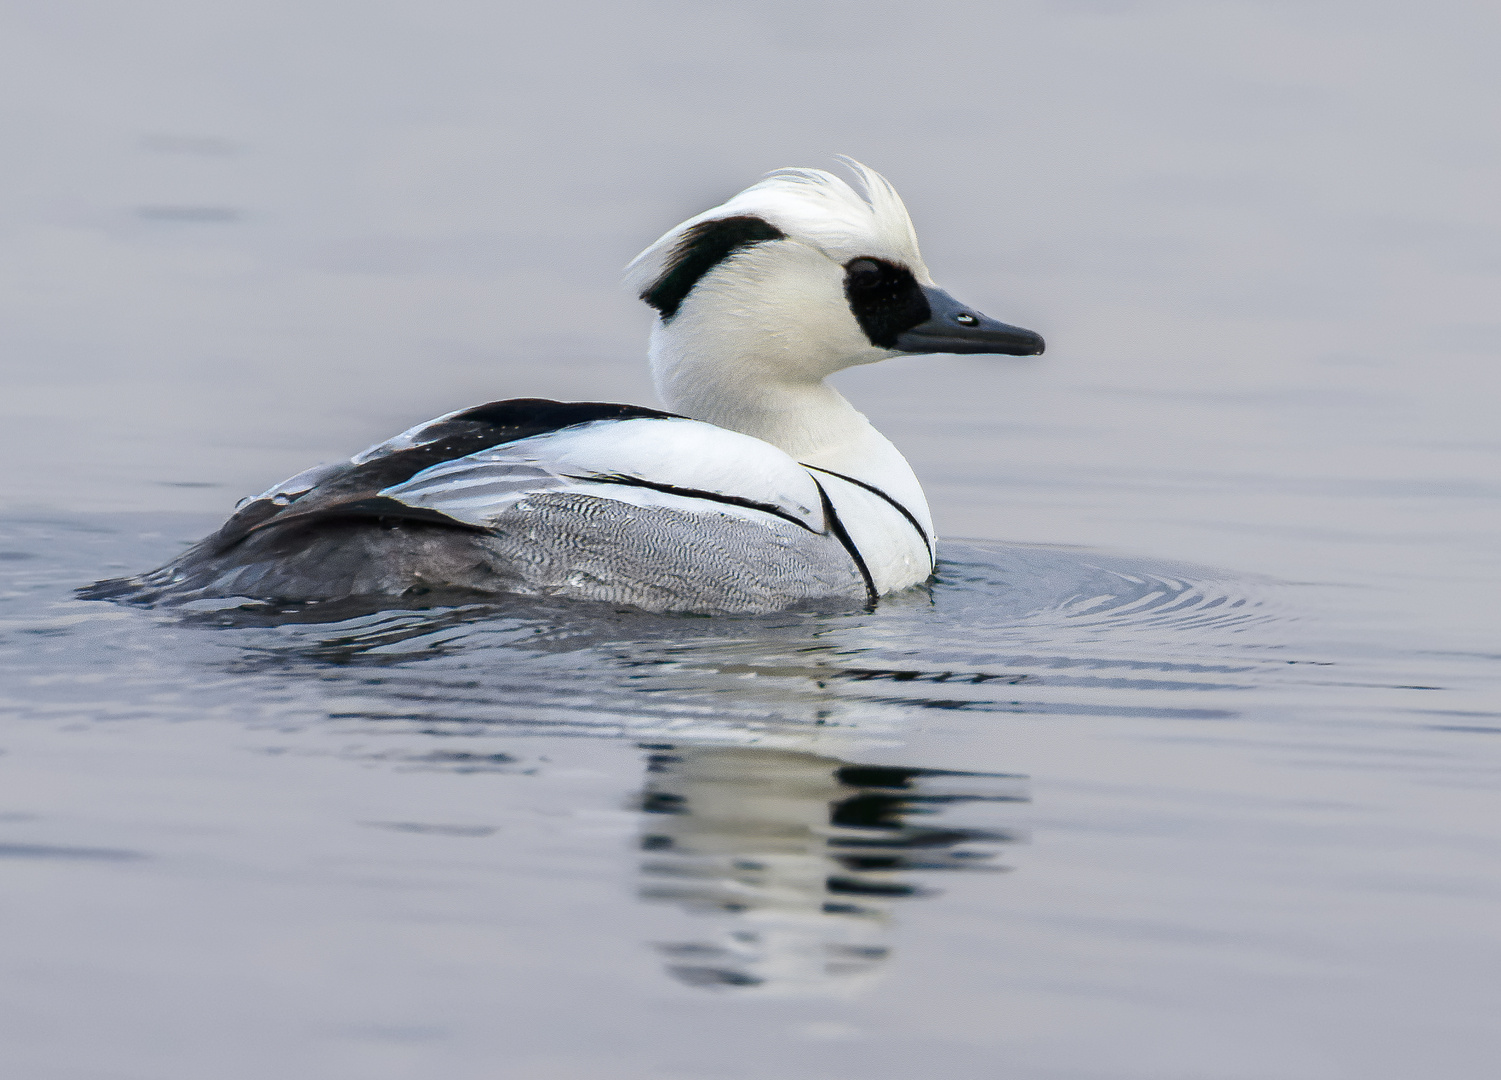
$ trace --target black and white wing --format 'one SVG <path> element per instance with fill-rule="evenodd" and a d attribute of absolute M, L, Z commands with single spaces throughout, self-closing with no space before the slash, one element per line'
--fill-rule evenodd
<path fill-rule="evenodd" d="M 657 610 L 771 611 L 814 598 L 874 599 L 870 576 L 816 478 L 784 452 L 761 440 L 672 414 L 626 405 L 517 399 L 454 413 L 405 432 L 341 464 L 311 469 L 243 504 L 219 532 L 149 579 L 168 587 L 153 598 L 243 595 L 298 599 L 443 588 L 559 595 L 623 602 Z"/>
<path fill-rule="evenodd" d="M 488 530 L 525 497 L 560 492 L 584 493 L 640 507 L 666 506 L 756 520 L 771 515 L 819 535 L 829 532 L 819 486 L 802 466 L 780 450 L 760 440 L 690 419 L 633 406 L 517 399 L 452 414 L 413 429 L 354 457 L 349 463 L 307 470 L 240 507 L 221 537 L 230 543 L 246 533 L 321 517 L 362 516 L 426 521 Z"/>
<path fill-rule="evenodd" d="M 631 418 L 669 418 L 673 415 L 637 406 L 608 403 L 560 402 L 543 399 L 511 399 L 451 413 L 418 425 L 345 461 L 311 468 L 243 502 L 215 537 L 222 546 L 236 544 L 253 531 L 318 517 L 381 517 L 415 519 L 425 515 L 419 509 L 382 496 L 384 489 L 399 485 L 426 469 L 466 458 L 472 454 L 584 423 Z M 442 515 L 426 514 L 432 521 L 443 523 Z M 450 523 L 456 526 L 466 524 L 454 518 Z"/>

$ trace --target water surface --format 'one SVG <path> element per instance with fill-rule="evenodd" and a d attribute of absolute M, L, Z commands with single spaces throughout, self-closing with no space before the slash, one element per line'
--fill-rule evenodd
<path fill-rule="evenodd" d="M 476 1076 L 888 1076 L 919 1068 L 981 1077 L 995 1054 L 1042 1075 L 1190 1075 L 1321 1075 L 1321 1056 L 1361 1045 L 1378 1076 L 1439 1016 L 1477 1036 L 1495 1007 L 1492 802 L 1501 758 L 1493 657 L 1341 639 L 1311 614 L 1336 591 L 1072 548 L 949 542 L 935 583 L 863 614 L 703 619 L 534 602 L 390 611 L 221 606 L 170 614 L 67 599 L 67 589 L 103 557 L 152 562 L 209 523 L 179 516 L 15 519 L 4 532 L 6 685 L 11 686 L 3 857 L 12 881 L 14 995 L 6 1010 L 42 1075 L 110 1075 L 115 1059 L 236 1076 L 317 1065 L 320 1075 L 401 1075 L 420 1066 Z M 58 1053 L 60 999 L 100 1000 L 98 1036 Z M 1129 1045 L 1130 1070 L 1099 1060 Z M 1270 1064 L 1259 1074 L 1238 1069 L 1245 1054 Z"/>
<path fill-rule="evenodd" d="M 8 5 L 0 38 L 0 195 L 0 1071 L 30 1080 L 409 1080 L 890 1080 L 913 1076 L 1031 1080 L 1489 1080 L 1500 1052 L 1501 971 L 1501 467 L 1496 12 L 1474 5 L 1136 3 L 635 5 L 189 4 Z M 239 497 L 446 411 L 511 395 L 655 402 L 642 361 L 649 311 L 618 287 L 619 267 L 663 230 L 782 164 L 827 164 L 840 151 L 868 160 L 904 191 L 938 282 L 987 313 L 1045 334 L 1044 358 L 913 357 L 842 374 L 838 384 L 914 462 L 944 540 L 933 586 L 842 617 L 680 618 L 533 602 L 406 610 L 226 608 L 163 613 L 72 599 L 76 585 L 157 565 L 217 524 Z"/>

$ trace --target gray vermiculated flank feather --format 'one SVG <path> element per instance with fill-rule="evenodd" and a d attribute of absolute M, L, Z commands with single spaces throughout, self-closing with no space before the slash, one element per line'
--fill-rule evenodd
<path fill-rule="evenodd" d="M 849 555 L 835 539 L 772 517 L 761 523 L 730 514 L 635 506 L 579 493 L 544 493 L 528 497 L 499 516 L 492 531 L 464 530 L 416 521 L 327 520 L 262 529 L 221 554 L 212 536 L 170 564 L 140 577 L 98 583 L 85 596 L 172 605 L 207 598 L 249 597 L 290 601 L 319 601 L 355 596 L 412 596 L 431 590 L 561 597 L 624 604 L 652 612 L 771 613 L 816 600 L 854 609 L 866 603 L 865 586 Z"/>

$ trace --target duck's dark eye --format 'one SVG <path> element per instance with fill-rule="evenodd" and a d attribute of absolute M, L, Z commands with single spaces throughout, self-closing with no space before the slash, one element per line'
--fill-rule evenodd
<path fill-rule="evenodd" d="M 931 310 L 922 289 L 908 268 L 888 261 L 871 257 L 857 257 L 846 264 L 844 290 L 852 313 L 873 345 L 882 348 L 893 348 L 899 335 L 930 318 Z"/>
<path fill-rule="evenodd" d="M 966 312 L 962 312 L 954 315 L 955 321 L 966 326 L 977 326 L 980 320 L 973 314 Z"/>

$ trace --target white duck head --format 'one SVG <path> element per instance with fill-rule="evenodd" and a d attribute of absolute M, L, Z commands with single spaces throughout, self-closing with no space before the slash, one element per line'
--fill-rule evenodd
<path fill-rule="evenodd" d="M 862 418 L 823 379 L 844 368 L 912 353 L 992 353 L 1030 356 L 1043 352 L 1043 339 L 1033 332 L 997 322 L 960 303 L 935 285 L 919 253 L 915 231 L 901 198 L 885 177 L 850 159 L 844 159 L 863 191 L 822 169 L 783 169 L 668 232 L 629 264 L 627 280 L 657 312 L 649 355 L 658 392 L 669 409 L 765 439 L 804 459 L 855 436 L 849 425 Z"/>

